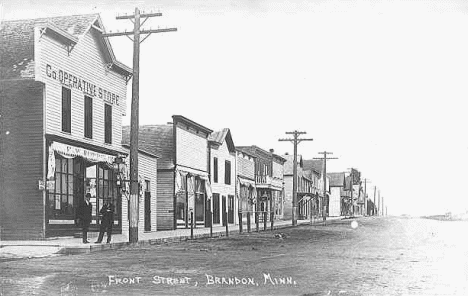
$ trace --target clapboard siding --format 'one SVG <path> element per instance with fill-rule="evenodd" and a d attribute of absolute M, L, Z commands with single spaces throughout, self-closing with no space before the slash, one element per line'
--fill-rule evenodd
<path fill-rule="evenodd" d="M 145 180 L 150 181 L 151 201 L 151 231 L 156 231 L 157 227 L 156 217 L 157 209 L 157 161 L 155 157 L 151 157 L 147 155 L 139 153 L 139 175 L 141 176 L 143 184 L 141 185 L 145 186 Z M 145 205 L 144 194 L 140 198 L 140 209 L 139 223 L 144 227 L 140 227 L 144 230 L 145 214 Z"/>
<path fill-rule="evenodd" d="M 0 128 L 2 132 L 0 136 L 0 209 L 1 239 L 43 239 L 45 234 L 43 219 L 44 214 L 43 193 L 38 187 L 38 180 L 43 180 L 43 145 L 44 141 L 43 128 L 43 84 L 31 81 L 23 81 L 19 82 L 0 82 Z"/>
<path fill-rule="evenodd" d="M 176 128 L 176 153 L 177 165 L 182 165 L 194 169 L 198 169 L 207 172 L 207 138 L 196 134 L 178 126 Z"/>
<path fill-rule="evenodd" d="M 42 81 L 47 85 L 46 94 L 46 133 L 66 136 L 72 139 L 91 144 L 104 146 L 111 149 L 120 150 L 122 128 L 121 117 L 125 113 L 126 97 L 126 82 L 122 75 L 108 69 L 95 35 L 92 30 L 82 36 L 69 55 L 63 45 L 51 38 L 46 34 L 41 37 L 36 36 L 38 46 L 35 51 L 36 67 L 36 80 Z M 84 92 L 76 88 L 71 88 L 72 102 L 72 112 L 71 135 L 61 132 L 61 96 L 62 86 L 61 82 L 48 76 L 47 64 L 52 72 L 62 70 L 119 96 L 119 104 L 112 104 L 112 145 L 104 144 L 104 107 L 105 101 L 97 96 L 93 97 L 93 139 L 84 138 Z"/>
<path fill-rule="evenodd" d="M 174 171 L 158 171 L 157 178 L 157 224 L 158 230 L 169 230 L 174 229 Z"/>
<path fill-rule="evenodd" d="M 245 177 L 249 179 L 254 180 L 255 176 L 255 165 L 254 158 L 251 157 L 242 153 L 238 152 L 237 155 L 237 174 L 240 176 Z"/>
<path fill-rule="evenodd" d="M 156 217 L 157 209 L 157 161 L 156 157 L 152 157 L 143 153 L 139 153 L 138 158 L 138 174 L 143 186 L 145 186 L 145 180 L 149 180 L 151 187 L 151 210 L 152 214 L 151 221 L 151 231 L 156 231 L 157 227 Z M 127 236 L 129 232 L 128 207 L 128 200 L 124 195 L 122 198 L 122 233 Z M 138 230 L 139 234 L 144 232 L 145 212 L 144 187 L 143 188 L 143 195 L 139 196 L 139 203 Z M 126 164 L 129 168 L 129 157 L 126 157 Z M 124 148 L 126 153 L 130 153 L 128 148 Z"/>

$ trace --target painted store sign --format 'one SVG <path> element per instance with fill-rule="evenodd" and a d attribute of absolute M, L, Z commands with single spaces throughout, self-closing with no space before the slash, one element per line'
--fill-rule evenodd
<path fill-rule="evenodd" d="M 46 73 L 47 77 L 51 78 L 58 81 L 64 85 L 71 88 L 77 89 L 84 92 L 84 93 L 93 97 L 97 97 L 111 104 L 120 105 L 119 99 L 119 95 L 118 95 L 100 87 L 98 87 L 93 83 L 80 77 L 74 75 L 68 72 L 61 69 L 55 69 L 50 65 L 46 63 Z"/>

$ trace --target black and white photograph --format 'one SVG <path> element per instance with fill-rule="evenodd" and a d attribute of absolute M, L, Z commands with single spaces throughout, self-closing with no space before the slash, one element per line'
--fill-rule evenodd
<path fill-rule="evenodd" d="M 468 295 L 468 157 L 468 0 L 265 0 L 0 0 L 0 295 L 294 295 L 301 296 Z"/>

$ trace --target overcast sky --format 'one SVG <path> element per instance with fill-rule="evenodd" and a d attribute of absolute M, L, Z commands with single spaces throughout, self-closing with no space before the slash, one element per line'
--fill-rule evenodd
<path fill-rule="evenodd" d="M 278 141 L 286 131 L 298 130 L 308 132 L 304 136 L 315 141 L 299 143 L 298 151 L 305 158 L 319 157 L 318 151 L 332 151 L 339 160 L 329 160 L 328 170 L 336 172 L 354 167 L 373 182 L 367 185 L 371 198 L 375 185 L 385 199 L 389 214 L 413 213 L 422 214 L 468 211 L 467 178 L 468 156 L 468 121 L 466 100 L 468 96 L 468 1 L 445 0 L 337 1 L 222 0 L 210 1 L 122 1 L 114 0 L 92 1 L 0 0 L 4 20 L 99 12 L 107 31 L 132 29 L 131 21 L 115 20 L 117 14 L 133 13 L 136 6 L 145 11 L 160 11 L 164 16 L 148 20 L 144 28 L 177 27 L 177 32 L 152 35 L 142 43 L 140 82 L 140 124 L 165 124 L 175 114 L 183 115 L 211 129 L 230 128 L 236 145 L 257 145 L 265 149 L 274 148 L 279 155 L 294 151 L 291 143 Z M 117 59 L 132 67 L 132 43 L 125 37 L 112 37 L 112 42 Z M 129 82 L 128 111 L 123 123 L 129 124 L 131 83 Z"/>

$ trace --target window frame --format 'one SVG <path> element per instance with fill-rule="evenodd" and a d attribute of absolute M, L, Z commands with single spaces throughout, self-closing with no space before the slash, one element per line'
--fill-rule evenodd
<path fill-rule="evenodd" d="M 62 86 L 62 114 L 61 116 L 62 126 L 61 128 L 62 132 L 71 133 L 71 114 L 72 110 L 71 101 L 71 89 L 70 89 L 66 87 Z"/>
<path fill-rule="evenodd" d="M 112 105 L 106 104 L 104 104 L 104 143 L 108 144 L 112 144 Z"/>
<path fill-rule="evenodd" d="M 88 96 L 84 96 L 84 137 L 91 139 L 93 138 L 93 101 L 92 97 Z"/>
<path fill-rule="evenodd" d="M 218 183 L 218 159 L 219 158 L 215 157 L 213 159 L 213 181 L 214 183 Z"/>
<path fill-rule="evenodd" d="M 225 182 L 223 182 L 227 185 L 231 185 L 231 174 L 232 176 L 231 169 L 231 161 L 229 160 L 225 160 Z"/>

